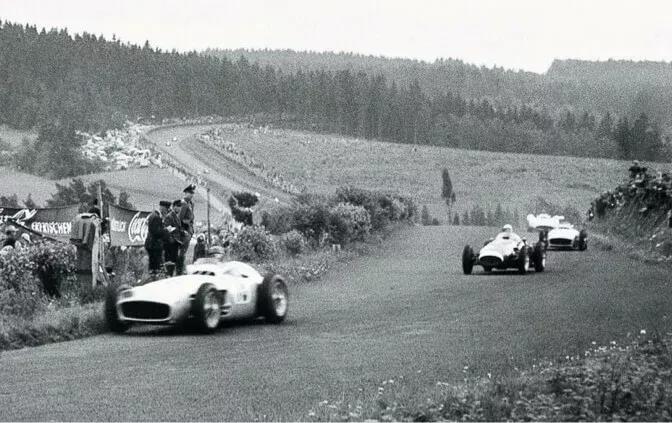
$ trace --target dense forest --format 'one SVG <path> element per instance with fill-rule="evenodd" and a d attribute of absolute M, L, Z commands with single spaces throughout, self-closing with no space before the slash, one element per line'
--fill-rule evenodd
<path fill-rule="evenodd" d="M 448 90 L 467 98 L 487 98 L 498 107 L 505 107 L 511 104 L 529 104 L 545 108 L 553 113 L 566 109 L 574 111 L 589 110 L 600 115 L 608 112 L 635 118 L 643 112 L 665 126 L 672 126 L 672 64 L 663 62 L 640 62 L 617 60 L 598 62 L 578 60 L 555 60 L 545 74 L 509 70 L 499 67 L 490 68 L 466 63 L 457 59 L 438 59 L 432 63 L 416 60 L 344 53 L 320 52 L 299 52 L 291 50 L 218 50 L 208 49 L 205 54 L 234 60 L 243 57 L 262 66 L 270 65 L 289 72 L 317 70 L 321 69 L 361 71 L 371 74 L 382 74 L 389 80 L 406 86 L 417 79 L 423 90 L 430 95 Z"/>
<path fill-rule="evenodd" d="M 407 143 L 427 144 L 484 150 L 586 156 L 664 159 L 668 153 L 656 121 L 643 114 L 632 115 L 619 111 L 600 113 L 590 109 L 565 108 L 551 109 L 536 101 L 524 102 L 534 94 L 519 95 L 516 90 L 534 92 L 540 75 L 474 67 L 447 60 L 443 79 L 437 77 L 437 82 L 462 77 L 463 84 L 481 87 L 471 93 L 458 83 L 430 89 L 423 86 L 423 64 L 418 61 L 417 78 L 403 81 L 388 76 L 380 69 L 365 71 L 327 66 L 323 69 L 282 69 L 284 65 L 257 64 L 244 57 L 233 59 L 205 54 L 168 52 L 153 48 L 147 43 L 142 47 L 85 33 L 72 35 L 65 30 L 47 30 L 4 22 L 0 24 L 0 122 L 19 128 L 39 127 L 39 137 L 34 145 L 24 144 L 23 164 L 37 170 L 50 167 L 49 159 L 60 156 L 58 178 L 91 171 L 79 156 L 74 129 L 91 131 L 106 129 L 140 117 L 155 118 L 218 115 L 226 116 L 264 114 L 287 126 Z M 492 83 L 498 93 L 511 92 L 506 96 L 492 96 Z"/>

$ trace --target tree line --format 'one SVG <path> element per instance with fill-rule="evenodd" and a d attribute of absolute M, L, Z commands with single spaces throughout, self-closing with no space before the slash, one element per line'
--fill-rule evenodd
<path fill-rule="evenodd" d="M 269 65 L 263 67 L 242 57 L 236 60 L 195 53 L 166 52 L 146 44 L 142 47 L 85 33 L 72 36 L 65 30 L 48 30 L 0 21 L 0 122 L 19 128 L 40 127 L 36 144 L 25 144 L 17 160 L 23 170 L 59 178 L 73 176 L 91 171 L 79 155 L 79 142 L 73 130 L 97 131 L 118 126 L 127 120 L 212 115 L 227 116 L 261 114 L 272 116 L 287 126 L 390 141 L 498 151 L 606 157 L 627 157 L 646 152 L 645 160 L 666 157 L 662 141 L 655 140 L 645 149 L 629 148 L 640 143 L 640 135 L 646 133 L 646 137 L 662 137 L 659 130 L 631 131 L 625 143 L 619 141 L 613 116 L 568 110 L 559 115 L 535 106 L 513 102 L 506 104 L 486 98 L 468 98 L 447 89 L 428 93 L 417 79 L 403 85 L 382 75 L 350 70 L 300 70 L 290 73 Z M 53 156 L 61 158 L 55 166 L 51 165 Z M 656 126 L 647 118 L 647 128 Z"/>

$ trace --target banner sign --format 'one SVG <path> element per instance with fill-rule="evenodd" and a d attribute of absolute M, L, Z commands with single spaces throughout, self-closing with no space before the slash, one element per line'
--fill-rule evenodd
<path fill-rule="evenodd" d="M 72 223 L 78 212 L 80 206 L 77 205 L 55 208 L 40 208 L 36 209 L 22 208 L 6 208 L 0 207 L 0 223 L 5 223 L 9 221 L 13 221 L 34 231 L 43 235 L 65 242 L 69 242 L 70 235 L 72 227 Z"/>
<path fill-rule="evenodd" d="M 114 205 L 109 205 L 109 212 L 110 234 L 111 246 L 143 246 L 148 233 L 147 218 L 151 212 L 130 210 Z"/>

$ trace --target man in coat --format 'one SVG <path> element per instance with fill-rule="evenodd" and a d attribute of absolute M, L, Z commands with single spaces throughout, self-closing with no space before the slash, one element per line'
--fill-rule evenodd
<path fill-rule="evenodd" d="M 172 205 L 171 211 L 167 213 L 163 220 L 164 226 L 168 232 L 168 235 L 164 243 L 166 269 L 169 276 L 174 276 L 178 261 L 179 249 L 182 244 L 182 235 L 181 224 L 179 216 L 182 204 L 182 200 L 178 199 L 173 202 Z"/>
<path fill-rule="evenodd" d="M 169 201 L 160 201 L 159 206 L 159 210 L 154 210 L 147 218 L 148 232 L 145 241 L 145 248 L 148 254 L 149 263 L 148 265 L 149 273 L 154 277 L 160 272 L 163 259 L 164 242 L 168 235 L 163 223 L 163 218 L 166 215 L 171 204 Z"/>
<path fill-rule="evenodd" d="M 196 186 L 191 184 L 183 190 L 184 196 L 182 206 L 179 215 L 182 233 L 182 244 L 179 249 L 177 265 L 177 274 L 180 275 L 184 273 L 185 267 L 185 261 L 188 248 L 192 237 L 194 233 L 194 208 L 193 197 L 195 193 Z"/>

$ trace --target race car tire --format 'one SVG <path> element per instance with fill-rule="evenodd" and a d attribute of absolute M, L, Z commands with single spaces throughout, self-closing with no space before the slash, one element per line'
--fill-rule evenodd
<path fill-rule="evenodd" d="M 277 324 L 285 320 L 288 311 L 289 293 L 285 282 L 283 278 L 276 274 L 267 274 L 259 288 L 259 293 L 258 297 L 259 305 L 259 314 L 263 316 L 267 322 Z"/>
<path fill-rule="evenodd" d="M 518 269 L 520 274 L 522 275 L 526 274 L 529 270 L 530 262 L 530 255 L 528 251 L 528 247 L 524 246 L 520 252 L 518 260 Z"/>
<path fill-rule="evenodd" d="M 120 320 L 117 310 L 116 305 L 119 293 L 124 290 L 132 288 L 128 285 L 124 284 L 119 286 L 110 285 L 107 289 L 104 308 L 105 312 L 105 320 L 108 328 L 115 333 L 123 333 L 130 327 L 130 323 L 126 322 Z"/>
<path fill-rule="evenodd" d="M 545 270 L 546 258 L 546 252 L 541 244 L 537 244 L 534 248 L 532 256 L 532 260 L 533 266 L 536 272 L 542 272 Z"/>
<path fill-rule="evenodd" d="M 579 238 L 579 242 L 578 249 L 581 251 L 586 251 L 588 242 L 587 237 L 587 233 L 585 229 L 580 231 Z"/>
<path fill-rule="evenodd" d="M 204 283 L 199 288 L 192 303 L 193 327 L 203 333 L 211 333 L 215 331 L 219 325 L 221 314 L 221 308 L 222 302 L 220 294 L 212 283 Z"/>
<path fill-rule="evenodd" d="M 463 271 L 465 275 L 469 275 L 472 273 L 474 264 L 474 253 L 472 248 L 468 244 L 464 248 L 462 256 L 462 265 Z"/>

